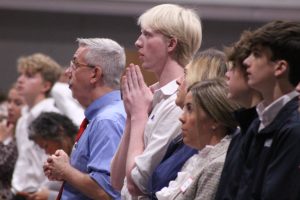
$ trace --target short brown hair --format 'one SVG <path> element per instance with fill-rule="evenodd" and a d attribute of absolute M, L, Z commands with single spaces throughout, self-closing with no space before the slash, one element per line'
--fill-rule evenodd
<path fill-rule="evenodd" d="M 227 57 L 227 60 L 231 63 L 233 68 L 237 67 L 241 69 L 242 73 L 243 71 L 246 77 L 246 67 L 243 63 L 243 62 L 249 55 L 251 51 L 250 48 L 249 39 L 251 35 L 251 32 L 249 31 L 244 31 L 241 35 L 240 40 L 230 46 L 225 48 L 224 51 Z"/>
<path fill-rule="evenodd" d="M 288 74 L 289 80 L 292 85 L 295 86 L 299 83 L 300 79 L 300 61 L 299 57 L 300 53 L 300 22 L 284 21 L 274 21 L 269 23 L 254 31 L 249 41 L 250 47 L 253 48 L 260 45 L 260 46 L 265 47 L 270 49 L 272 54 L 270 59 L 273 61 L 280 60 L 284 60 L 288 63 L 289 67 Z"/>

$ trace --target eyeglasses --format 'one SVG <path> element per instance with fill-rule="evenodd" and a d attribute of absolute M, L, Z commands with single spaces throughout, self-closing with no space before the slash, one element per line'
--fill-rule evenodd
<path fill-rule="evenodd" d="M 77 62 L 73 62 L 76 61 L 74 59 L 70 61 L 70 66 L 73 71 L 76 71 L 79 67 L 80 69 L 80 65 L 82 67 L 86 67 L 93 68 L 94 66 L 87 64 Z"/>

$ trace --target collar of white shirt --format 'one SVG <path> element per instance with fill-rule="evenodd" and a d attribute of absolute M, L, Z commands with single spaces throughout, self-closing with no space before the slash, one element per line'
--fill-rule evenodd
<path fill-rule="evenodd" d="M 264 102 L 262 102 L 258 104 L 256 109 L 261 123 L 260 124 L 259 131 L 266 127 L 267 126 L 272 122 L 279 112 L 290 100 L 299 95 L 299 93 L 295 91 L 293 91 L 289 93 L 285 95 L 284 95 L 276 100 L 266 107 L 264 106 Z"/>
<path fill-rule="evenodd" d="M 154 89 L 154 93 L 152 105 L 153 106 L 155 105 L 163 99 L 168 97 L 176 92 L 178 88 L 178 84 L 177 84 L 175 79 L 164 86 L 160 88 L 158 88 L 158 83 L 157 83 L 152 86 L 150 86 Z"/>

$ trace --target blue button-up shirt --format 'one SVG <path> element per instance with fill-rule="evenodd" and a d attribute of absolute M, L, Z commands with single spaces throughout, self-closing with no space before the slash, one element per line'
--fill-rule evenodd
<path fill-rule="evenodd" d="M 120 91 L 113 91 L 103 96 L 96 100 L 86 109 L 85 114 L 86 118 L 90 121 L 88 125 L 77 144 L 75 144 L 70 157 L 71 165 L 82 172 L 89 174 L 91 178 L 97 182 L 102 189 L 115 199 L 120 199 L 120 194 L 112 188 L 110 180 L 110 163 L 118 147 L 125 125 L 126 115 L 120 95 Z M 66 182 L 64 188 L 61 200 L 86 200 L 90 199 Z"/>

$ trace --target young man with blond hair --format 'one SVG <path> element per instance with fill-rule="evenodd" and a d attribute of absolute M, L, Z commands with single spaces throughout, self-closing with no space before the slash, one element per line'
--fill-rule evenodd
<path fill-rule="evenodd" d="M 155 168 L 160 162 L 165 154 L 169 143 L 180 134 L 180 123 L 178 119 L 181 113 L 181 109 L 175 105 L 176 94 L 177 88 L 176 79 L 183 75 L 185 65 L 189 63 L 195 53 L 200 47 L 202 36 L 202 29 L 199 17 L 193 10 L 172 4 L 161 4 L 150 9 L 145 12 L 139 17 L 138 22 L 141 28 L 141 33 L 135 43 L 144 69 L 152 72 L 156 75 L 158 82 L 150 87 L 145 84 L 139 66 L 132 64 L 128 67 L 122 82 L 122 89 L 125 108 L 127 112 L 127 118 L 125 131 L 121 143 L 112 163 L 112 183 L 115 188 L 119 190 L 123 187 L 122 198 L 127 199 L 133 198 L 130 196 L 148 195 L 147 186 L 149 179 Z M 124 188 L 123 185 L 125 176 L 126 178 Z"/>
<path fill-rule="evenodd" d="M 50 91 L 54 83 L 58 80 L 60 72 L 60 65 L 51 58 L 50 57 L 40 53 L 36 53 L 31 55 L 19 58 L 17 65 L 18 67 L 19 76 L 17 80 L 17 89 L 24 98 L 27 105 L 22 111 L 22 116 L 19 120 L 16 127 L 16 139 L 19 157 L 18 157 L 13 175 L 12 188 L 17 195 L 25 196 L 29 193 L 38 191 L 42 186 L 47 184 L 47 179 L 43 172 L 43 161 L 47 159 L 45 152 L 41 149 L 33 142 L 28 139 L 28 129 L 29 125 L 41 112 L 48 111 L 52 111 L 59 112 L 54 103 L 53 99 L 49 97 Z"/>

